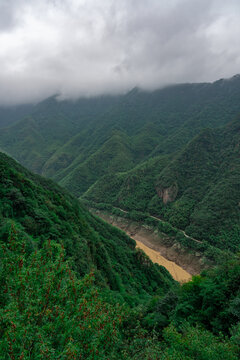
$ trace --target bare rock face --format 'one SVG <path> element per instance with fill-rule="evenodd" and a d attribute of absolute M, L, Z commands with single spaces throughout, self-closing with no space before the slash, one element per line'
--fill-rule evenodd
<path fill-rule="evenodd" d="M 156 188 L 157 193 L 160 198 L 162 198 L 164 204 L 166 204 L 169 202 L 173 202 L 176 198 L 178 191 L 178 187 L 177 183 L 174 183 L 174 184 L 167 188 L 165 188 L 161 187 L 161 185 Z"/>

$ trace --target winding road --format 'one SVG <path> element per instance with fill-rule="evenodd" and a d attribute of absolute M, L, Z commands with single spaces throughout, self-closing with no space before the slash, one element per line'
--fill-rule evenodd
<path fill-rule="evenodd" d="M 193 241 L 198 243 L 202 243 L 203 242 L 199 240 L 192 237 L 188 235 L 187 235 L 185 231 L 177 228 L 174 228 L 178 231 L 181 232 L 184 236 Z M 170 224 L 169 223 L 160 218 L 150 215 L 147 216 L 149 217 L 156 220 L 166 224 Z M 114 208 L 119 210 L 123 212 L 124 213 L 128 214 L 129 212 L 117 207 L 114 207 Z"/>

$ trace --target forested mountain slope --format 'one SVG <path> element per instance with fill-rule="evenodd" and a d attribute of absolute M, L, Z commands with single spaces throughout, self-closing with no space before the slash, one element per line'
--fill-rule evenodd
<path fill-rule="evenodd" d="M 112 97 L 104 97 L 89 99 L 81 99 L 77 102 L 69 101 L 60 101 L 54 96 L 34 106 L 27 116 L 11 126 L 1 130 L 1 134 L 0 147 L 6 151 L 30 169 L 40 174 L 44 165 L 51 155 L 81 130 L 83 130 L 84 136 L 92 120 L 97 121 L 100 116 L 106 111 L 113 106 L 117 99 Z"/>
<path fill-rule="evenodd" d="M 100 203 L 107 203 L 128 210 L 135 210 L 149 213 L 170 222 L 173 226 L 184 230 L 194 238 L 205 240 L 218 247 L 235 251 L 239 250 L 240 244 L 240 158 L 239 154 L 240 134 L 240 117 L 221 129 L 205 129 L 196 137 L 180 152 L 174 156 L 158 156 L 143 163 L 132 170 L 105 177 L 101 179 L 85 193 L 83 198 Z"/>
<path fill-rule="evenodd" d="M 13 105 L 4 106 L 0 106 L 0 128 L 8 127 L 9 126 L 21 120 L 26 116 L 33 110 L 34 106 L 34 105 L 29 104 L 25 105 L 19 105 L 11 106 Z"/>
<path fill-rule="evenodd" d="M 54 183 L 30 172 L 4 154 L 0 154 L 0 284 L 2 290 L 0 296 L 0 354 L 2 359 L 56 359 L 137 360 L 177 360 L 182 359 L 195 360 L 237 360 L 240 354 L 239 341 L 240 330 L 239 323 L 239 287 L 240 271 L 239 258 L 235 257 L 219 267 L 205 272 L 180 288 L 165 269 L 154 264 L 140 251 L 136 251 L 134 242 L 122 232 L 91 215 L 74 197 Z"/>
<path fill-rule="evenodd" d="M 163 292 L 173 284 L 172 278 L 164 268 L 151 264 L 141 252 L 135 250 L 135 242 L 129 238 L 122 232 L 108 225 L 101 220 L 95 217 L 82 207 L 78 200 L 73 197 L 51 181 L 32 174 L 1 152 L 0 157 L 0 171 L 1 175 L 0 184 L 0 238 L 6 241 L 13 223 L 21 238 L 26 238 L 29 251 L 39 248 L 48 239 L 54 240 L 63 245 L 75 271 L 82 276 L 94 270 L 97 281 L 103 286 L 117 292 L 127 301 L 133 303 L 138 300 L 140 295 L 143 299 L 154 292 Z"/>
<path fill-rule="evenodd" d="M 128 210 L 135 210 L 149 213 L 171 223 L 174 227 L 184 230 L 193 237 L 224 249 L 229 248 L 232 252 L 239 249 L 240 228 L 239 209 L 239 157 L 238 153 L 239 133 L 237 116 L 240 112 L 240 76 L 236 75 L 232 78 L 211 83 L 175 85 L 151 92 L 145 92 L 135 88 L 126 95 L 85 98 L 74 101 L 60 101 L 54 96 L 32 107 L 29 116 L 0 131 L 0 148 L 34 171 L 53 179 L 76 196 L 99 203 L 103 202 Z"/>
<path fill-rule="evenodd" d="M 163 154 L 175 153 L 180 150 L 196 135 L 205 127 L 213 128 L 221 126 L 231 121 L 240 111 L 240 76 L 237 75 L 227 80 L 223 79 L 213 83 L 187 84 L 172 86 L 151 92 L 145 92 L 138 89 L 134 89 L 126 95 L 81 99 L 75 102 L 67 101 L 59 101 L 54 97 L 50 98 L 34 107 L 27 118 L 1 131 L 0 138 L 0 147 L 30 169 L 41 174 L 54 179 L 71 191 L 76 195 L 80 196 L 102 176 L 120 171 L 129 170 L 151 157 Z M 97 167 L 94 176 L 92 166 Z M 110 159 L 111 167 L 106 165 Z M 112 150 L 114 156 L 109 159 Z M 101 161 L 101 165 L 95 165 Z"/>

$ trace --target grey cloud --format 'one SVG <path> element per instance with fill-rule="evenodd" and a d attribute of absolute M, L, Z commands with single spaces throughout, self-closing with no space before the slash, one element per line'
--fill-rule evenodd
<path fill-rule="evenodd" d="M 13 27 L 17 24 L 16 23 L 17 19 L 15 18 L 14 9 L 13 5 L 11 1 L 4 1 L 0 2 L 0 32 L 3 31 L 8 31 Z"/>
<path fill-rule="evenodd" d="M 21 26 L 22 20 L 22 13 L 21 13 L 24 7 L 28 2 L 28 0 L 0 0 L 0 34 L 5 32 L 10 32 L 16 28 L 16 27 Z"/>
<path fill-rule="evenodd" d="M 137 85 L 145 89 L 154 89 L 171 83 L 203 81 L 210 81 L 223 77 L 227 77 L 239 72 L 240 66 L 240 49 L 239 44 L 240 22 L 240 2 L 236 0 L 225 1 L 221 0 L 120 0 L 34 0 L 30 2 L 26 0 L 9 0 L 0 4 L 0 103 L 16 103 L 39 100 L 56 92 L 61 93 L 61 98 L 76 97 L 87 95 L 124 92 Z"/>

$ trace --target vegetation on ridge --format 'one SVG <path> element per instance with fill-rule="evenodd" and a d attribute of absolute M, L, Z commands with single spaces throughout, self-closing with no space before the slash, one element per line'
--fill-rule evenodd
<path fill-rule="evenodd" d="M 149 266 L 148 262 L 141 253 L 135 250 L 135 242 L 119 230 L 106 224 L 101 220 L 91 215 L 76 199 L 52 182 L 30 173 L 5 155 L 0 153 L 0 168 L 1 172 L 0 187 L 1 202 L 0 207 L 0 237 L 7 240 L 10 226 L 9 217 L 13 221 L 21 236 L 28 239 L 29 247 L 33 248 L 42 244 L 50 238 L 64 245 L 67 255 L 71 260 L 72 267 L 81 277 L 94 269 L 96 270 L 96 280 L 104 286 L 119 292 L 123 298 L 130 303 L 137 301 L 138 297 L 146 298 L 155 291 L 162 292 L 174 282 L 165 269 L 155 265 Z"/>
<path fill-rule="evenodd" d="M 187 234 L 200 239 L 222 249 L 228 248 L 232 251 L 239 251 L 240 218 L 239 211 L 239 181 L 238 144 L 239 140 L 238 119 L 230 125 L 226 125 L 239 113 L 240 78 L 236 76 L 227 80 L 220 80 L 210 84 L 187 84 L 172 86 L 152 92 L 144 92 L 136 88 L 124 96 L 111 96 L 81 99 L 74 102 L 65 101 L 59 102 L 54 96 L 32 107 L 28 117 L 2 130 L 0 136 L 0 148 L 12 155 L 20 162 L 36 172 L 52 178 L 75 195 L 91 201 L 107 203 L 130 211 L 135 210 L 148 213 L 162 218 L 175 227 L 185 230 Z"/>
<path fill-rule="evenodd" d="M 130 211 L 139 211 L 145 213 L 149 213 L 166 221 L 176 228 L 185 230 L 187 234 L 197 239 L 206 241 L 210 244 L 224 250 L 228 250 L 236 252 L 240 250 L 240 211 L 239 207 L 240 197 L 240 174 L 239 151 L 240 132 L 239 117 L 235 121 L 220 129 L 207 129 L 203 131 L 196 137 L 176 156 L 159 156 L 149 160 L 129 171 L 103 177 L 83 195 L 82 199 L 99 203 L 111 204 L 117 207 Z"/>
<path fill-rule="evenodd" d="M 139 359 L 170 360 L 188 359 L 213 360 L 237 360 L 240 354 L 239 297 L 240 262 L 238 257 L 217 268 L 206 272 L 181 287 L 177 285 L 163 268 L 156 266 L 141 252 L 134 249 L 135 244 L 123 233 L 92 216 L 68 193 L 52 182 L 32 174 L 4 154 L 0 154 L 1 181 L 0 186 L 0 284 L 2 291 L 0 297 L 0 353 L 2 359 L 74 359 L 78 358 L 106 360 L 110 358 L 121 360 Z"/>
<path fill-rule="evenodd" d="M 239 256 L 240 236 L 240 166 L 239 159 L 240 127 L 239 118 L 232 120 L 239 112 L 240 77 L 208 84 L 188 84 L 170 87 L 149 93 L 135 89 L 124 96 L 81 99 L 75 102 L 59 101 L 54 97 L 29 108 L 29 116 L 25 117 L 27 107 L 18 113 L 25 119 L 17 122 L 16 112 L 5 112 L 13 125 L 0 130 L 0 148 L 36 172 L 54 179 L 90 204 L 97 201 L 99 206 L 121 212 L 120 207 L 127 211 L 127 216 L 156 225 L 160 231 L 170 234 L 185 246 L 202 251 L 214 260 L 225 251 L 228 256 L 216 267 L 205 271 L 184 285 L 177 284 L 165 269 L 152 263 L 142 251 L 135 249 L 135 242 L 122 232 L 89 213 L 77 199 L 52 181 L 33 174 L 3 153 L 0 154 L 0 285 L 3 290 L 0 295 L 0 356 L 4 359 L 27 359 L 164 360 L 236 360 L 240 358 L 240 260 Z M 0 108 L 0 127 L 7 123 L 1 119 Z M 192 241 L 187 235 L 202 241 Z"/>

